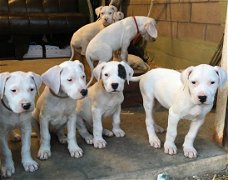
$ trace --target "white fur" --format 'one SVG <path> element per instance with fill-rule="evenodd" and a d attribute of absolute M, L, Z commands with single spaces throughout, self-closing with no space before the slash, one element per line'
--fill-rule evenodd
<path fill-rule="evenodd" d="M 113 17 L 114 22 L 116 22 L 122 20 L 124 17 L 124 13 L 120 11 L 116 12 L 114 12 Z"/>
<path fill-rule="evenodd" d="M 8 135 L 12 133 L 14 128 L 20 127 L 22 136 L 22 148 L 21 152 L 22 158 L 22 163 L 25 171 L 32 172 L 38 169 L 38 163 L 33 160 L 31 156 L 30 148 L 31 140 L 31 133 L 32 129 L 31 125 L 32 117 L 32 112 L 35 106 L 35 97 L 41 84 L 41 77 L 35 73 L 31 72 L 26 73 L 21 71 L 10 73 L 0 73 L 0 93 L 2 102 L 0 102 L 0 147 L 2 152 L 1 161 L 1 172 L 3 177 L 10 177 L 14 172 L 15 174 L 15 169 L 12 157 L 12 153 L 9 149 L 7 139 L 8 139 Z M 6 105 L 4 107 L 3 103 Z"/>
<path fill-rule="evenodd" d="M 86 52 L 86 59 L 91 69 L 91 73 L 92 73 L 93 67 L 93 61 L 97 60 L 100 62 L 107 62 L 111 60 L 112 58 L 113 52 L 119 49 L 121 49 L 120 55 L 120 59 L 126 61 L 127 56 L 128 52 L 127 50 L 130 43 L 137 34 L 137 30 L 135 21 L 134 21 L 133 17 L 127 17 L 127 18 L 112 24 L 97 34 L 90 42 L 87 47 Z M 136 21 L 139 29 L 139 33 L 147 40 L 149 40 L 157 38 L 157 31 L 155 25 L 155 20 L 151 18 L 147 17 L 139 16 L 135 16 Z M 91 78 L 88 84 L 88 85 L 92 82 L 93 78 L 93 74 L 91 74 Z"/>
<path fill-rule="evenodd" d="M 51 155 L 50 138 L 51 138 L 49 130 L 56 131 L 58 138 L 61 143 L 68 143 L 68 149 L 70 153 L 71 157 L 81 157 L 83 153 L 82 149 L 78 145 L 76 139 L 76 121 L 75 100 L 83 98 L 87 93 L 86 86 L 84 68 L 82 64 L 77 60 L 75 61 L 67 61 L 62 63 L 47 70 L 42 76 L 43 81 L 46 85 L 45 89 L 39 98 L 37 104 L 37 106 L 32 116 L 37 120 L 39 120 L 40 126 L 40 138 L 41 144 L 38 153 L 38 157 L 41 159 L 48 159 Z M 67 137 L 65 136 L 64 131 L 65 126 L 67 129 Z M 86 92 L 84 95 L 82 92 L 82 90 Z"/>
<path fill-rule="evenodd" d="M 154 102 L 154 98 L 158 100 L 160 104 L 169 110 L 168 125 L 166 139 L 164 146 L 165 153 L 172 155 L 177 153 L 177 149 L 174 142 L 177 134 L 177 125 L 180 119 L 186 119 L 191 120 L 191 125 L 188 133 L 185 138 L 185 141 L 183 145 L 184 155 L 189 158 L 193 158 L 197 157 L 197 152 L 193 145 L 193 143 L 199 129 L 203 123 L 206 115 L 212 108 L 216 91 L 218 87 L 223 85 L 226 80 L 226 72 L 219 67 L 213 67 L 209 65 L 203 64 L 193 67 L 193 66 L 186 69 L 181 73 L 174 70 L 160 68 L 154 69 L 141 76 L 132 78 L 132 81 L 136 81 L 140 80 L 140 88 L 143 99 L 143 104 L 146 115 L 146 122 L 150 145 L 156 148 L 160 148 L 160 141 L 155 133 L 154 126 L 154 120 L 152 115 Z M 200 101 L 204 95 L 206 97 L 205 102 Z"/>
<path fill-rule="evenodd" d="M 77 101 L 78 125 L 79 131 L 81 135 L 86 141 L 89 145 L 93 143 L 95 148 L 104 148 L 106 145 L 106 141 L 102 138 L 102 133 L 108 136 L 113 136 L 113 132 L 116 137 L 122 137 L 125 135 L 124 131 L 120 127 L 120 120 L 121 104 L 124 99 L 123 92 L 125 80 L 129 80 L 133 74 L 132 68 L 124 62 L 119 62 L 113 61 L 106 63 L 102 63 L 96 66 L 94 70 L 94 75 L 98 81 L 92 86 L 88 89 L 88 96 L 81 100 Z M 112 132 L 106 129 L 103 129 L 102 124 L 102 119 L 107 116 L 113 116 L 113 127 Z M 121 65 L 125 69 L 126 73 L 126 79 L 121 78 L 118 74 L 118 66 Z M 91 129 L 93 126 L 93 133 L 94 139 L 88 132 L 87 128 Z M 118 87 L 114 91 L 113 83 L 117 83 Z M 84 125 L 83 119 L 86 123 Z"/>
<path fill-rule="evenodd" d="M 116 13 L 116 8 L 113 6 L 101 6 L 95 9 L 97 10 L 95 11 L 98 17 L 100 17 L 100 19 L 98 21 L 90 23 L 82 27 L 76 31 L 73 35 L 71 39 L 70 45 L 71 47 L 71 52 L 72 52 L 70 60 L 73 60 L 75 52 L 75 51 L 80 54 L 83 55 L 85 55 L 86 49 L 88 45 L 88 44 L 95 35 L 107 26 L 113 23 L 114 22 L 113 17 L 115 11 Z"/>

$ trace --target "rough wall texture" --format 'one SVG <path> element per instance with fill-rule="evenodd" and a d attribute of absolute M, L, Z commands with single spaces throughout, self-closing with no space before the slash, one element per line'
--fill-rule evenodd
<path fill-rule="evenodd" d="M 222 36 L 224 29 L 225 18 L 226 10 L 226 6 L 227 0 L 154 0 L 154 3 L 152 11 L 151 16 L 157 20 L 159 35 L 166 36 L 171 36 L 175 38 L 195 38 L 207 41 L 214 42 L 219 42 Z M 136 15 L 142 15 L 146 16 L 149 10 L 151 0 L 128 0 L 124 3 L 126 3 L 128 7 L 127 12 L 127 16 Z"/>

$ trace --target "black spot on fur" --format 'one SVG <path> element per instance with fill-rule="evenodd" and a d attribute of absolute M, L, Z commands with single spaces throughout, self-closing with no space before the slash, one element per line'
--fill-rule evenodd
<path fill-rule="evenodd" d="M 125 67 L 121 64 L 119 64 L 118 67 L 118 76 L 123 79 L 126 79 L 126 72 Z"/>

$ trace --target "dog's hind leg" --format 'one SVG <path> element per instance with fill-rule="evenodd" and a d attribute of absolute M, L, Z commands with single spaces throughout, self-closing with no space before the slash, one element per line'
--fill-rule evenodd
<path fill-rule="evenodd" d="M 88 131 L 82 118 L 81 120 L 81 117 L 77 117 L 77 127 L 79 131 L 79 133 L 84 140 L 85 140 L 87 144 L 93 144 L 93 137 Z"/>
<path fill-rule="evenodd" d="M 146 95 L 144 91 L 144 93 L 142 93 L 143 101 L 143 105 L 145 110 L 146 118 L 145 120 L 148 134 L 149 138 L 149 141 L 150 145 L 156 148 L 160 148 L 161 147 L 161 143 L 158 137 L 157 136 L 155 131 L 156 127 L 153 116 L 153 112 L 154 100 L 153 94 L 151 92 L 147 94 Z"/>

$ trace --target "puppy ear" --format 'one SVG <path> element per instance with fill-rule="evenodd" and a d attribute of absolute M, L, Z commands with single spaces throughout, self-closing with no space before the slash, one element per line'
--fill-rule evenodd
<path fill-rule="evenodd" d="M 157 38 L 158 35 L 156 27 L 156 23 L 154 19 L 150 18 L 152 19 L 147 20 L 144 26 L 145 29 L 149 35 L 153 38 Z"/>
<path fill-rule="evenodd" d="M 129 80 L 133 77 L 134 71 L 126 62 L 122 61 L 119 63 L 121 64 L 125 67 L 126 73 L 127 74 L 126 77 L 127 82 L 129 85 Z"/>
<path fill-rule="evenodd" d="M 59 94 L 58 93 L 60 89 L 61 82 L 60 77 L 61 79 L 60 75 L 62 68 L 59 66 L 57 65 L 49 69 L 44 73 L 41 75 L 42 79 L 42 80 L 46 86 L 48 86 L 55 94 Z"/>
<path fill-rule="evenodd" d="M 75 60 L 74 62 L 79 64 L 79 66 L 82 70 L 83 72 L 84 70 L 84 66 L 79 60 Z"/>
<path fill-rule="evenodd" d="M 98 82 L 99 82 L 99 81 L 101 77 L 101 72 L 104 67 L 106 63 L 107 62 L 104 62 L 100 63 L 94 68 L 93 73 Z"/>
<path fill-rule="evenodd" d="M 31 77 L 34 82 L 36 89 L 37 94 L 39 95 L 39 89 L 42 83 L 42 81 L 41 76 L 33 72 L 28 72 L 28 73 Z"/>
<path fill-rule="evenodd" d="M 194 67 L 192 66 L 189 67 L 182 71 L 181 76 L 181 80 L 183 84 L 185 84 L 189 78 L 189 77 L 192 72 Z"/>
<path fill-rule="evenodd" d="M 102 11 L 103 6 L 99 6 L 101 7 L 97 7 L 95 10 L 95 14 L 97 15 L 98 18 L 100 14 L 101 9 Z"/>
<path fill-rule="evenodd" d="M 5 86 L 7 80 L 10 76 L 10 73 L 8 72 L 3 72 L 5 73 L 0 73 L 0 96 L 2 100 L 4 94 Z"/>
<path fill-rule="evenodd" d="M 118 11 L 117 7 L 116 7 L 112 5 L 108 5 L 112 8 L 113 12 L 117 12 Z"/>
<path fill-rule="evenodd" d="M 215 66 L 214 68 L 217 74 L 218 74 L 219 80 L 219 85 L 220 87 L 223 86 L 228 79 L 228 73 L 226 72 L 225 71 L 225 70 L 218 66 Z"/>

